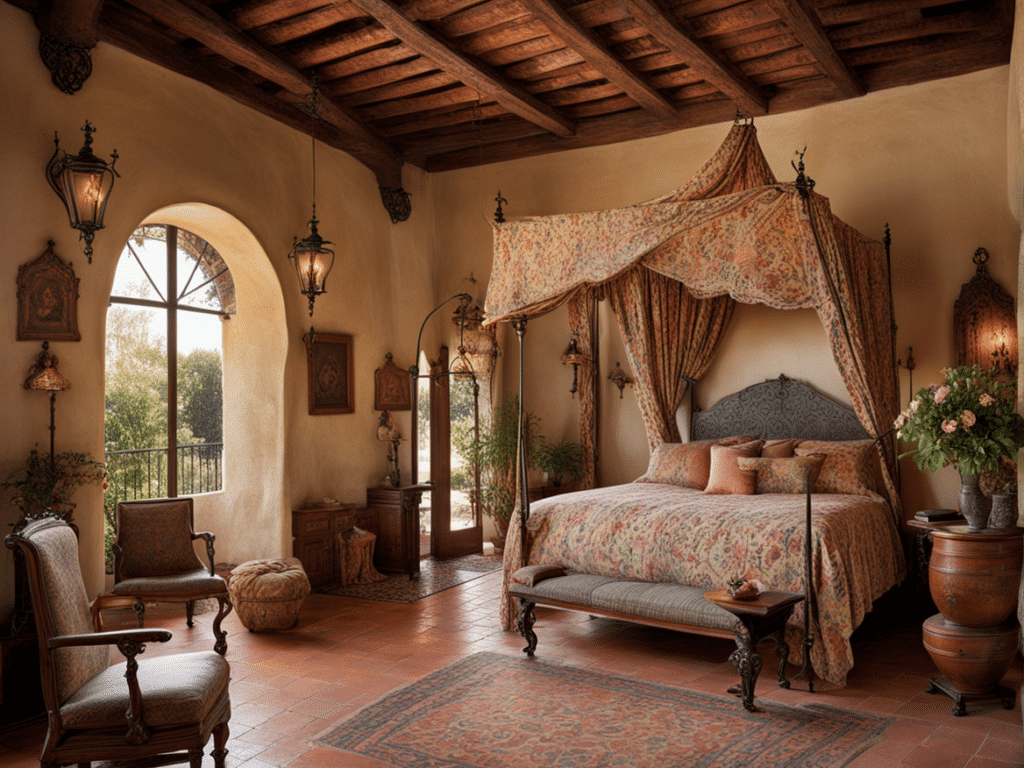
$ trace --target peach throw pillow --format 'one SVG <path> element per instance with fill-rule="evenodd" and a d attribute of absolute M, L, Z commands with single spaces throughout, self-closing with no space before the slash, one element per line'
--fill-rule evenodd
<path fill-rule="evenodd" d="M 647 472 L 635 481 L 678 485 L 703 490 L 708 482 L 710 471 L 710 449 L 714 444 L 729 445 L 744 443 L 754 438 L 747 436 L 735 436 L 718 441 L 710 440 L 685 443 L 663 443 L 655 448 L 651 456 Z"/>
<path fill-rule="evenodd" d="M 755 492 L 756 470 L 742 470 L 738 465 L 738 458 L 755 457 L 760 453 L 762 442 L 757 440 L 734 446 L 713 445 L 710 450 L 710 469 L 708 482 L 704 494 L 733 494 L 750 495 Z"/>

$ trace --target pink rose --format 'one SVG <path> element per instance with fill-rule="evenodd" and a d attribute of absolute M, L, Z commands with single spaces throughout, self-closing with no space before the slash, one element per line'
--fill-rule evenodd
<path fill-rule="evenodd" d="M 965 410 L 961 413 L 960 420 L 965 428 L 969 428 L 973 426 L 976 422 L 976 417 L 974 413 L 969 410 Z"/>
<path fill-rule="evenodd" d="M 949 393 L 949 386 L 943 385 L 936 390 L 934 394 L 934 400 L 936 404 L 941 404 Z"/>
<path fill-rule="evenodd" d="M 987 393 L 982 393 L 979 398 L 981 405 L 985 407 L 993 405 L 996 401 L 994 397 Z"/>
<path fill-rule="evenodd" d="M 953 419 L 948 420 L 944 420 L 941 425 L 942 430 L 947 433 L 953 433 L 957 428 L 957 420 Z"/>

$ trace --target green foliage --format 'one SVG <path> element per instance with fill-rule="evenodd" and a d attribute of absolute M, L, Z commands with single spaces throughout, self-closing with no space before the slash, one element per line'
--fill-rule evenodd
<path fill-rule="evenodd" d="M 900 456 L 911 455 L 921 470 L 933 471 L 955 463 L 961 473 L 978 476 L 985 472 L 998 475 L 1002 458 L 1015 462 L 1018 449 L 1024 446 L 1024 419 L 1014 410 L 1015 382 L 995 378 L 991 372 L 974 365 L 945 370 L 945 383 L 919 389 L 908 407 L 897 418 L 894 425 L 901 440 L 918 443 L 916 447 Z"/>
<path fill-rule="evenodd" d="M 584 478 L 586 471 L 586 458 L 583 448 L 579 443 L 569 440 L 553 443 L 541 440 L 534 450 L 534 456 L 536 464 L 542 471 L 547 473 L 553 485 L 560 486 L 563 478 L 567 477 L 578 482 Z"/>
<path fill-rule="evenodd" d="M 197 442 L 218 443 L 223 441 L 223 396 L 220 354 L 214 350 L 196 349 L 186 356 L 179 356 L 178 369 L 178 389 L 180 405 L 179 424 L 186 425 Z"/>
<path fill-rule="evenodd" d="M 77 489 L 86 484 L 102 483 L 106 490 L 106 473 L 104 465 L 93 460 L 91 454 L 68 451 L 55 453 L 52 463 L 48 454 L 41 454 L 36 447 L 30 451 L 24 468 L 11 473 L 0 486 L 6 489 L 14 489 L 11 504 L 19 509 L 23 515 L 36 514 L 50 508 L 69 521 L 75 504 L 70 500 Z"/>

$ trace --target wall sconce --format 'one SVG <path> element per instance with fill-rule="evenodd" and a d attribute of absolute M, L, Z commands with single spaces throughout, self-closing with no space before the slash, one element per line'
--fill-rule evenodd
<path fill-rule="evenodd" d="M 977 248 L 973 260 L 977 267 L 974 277 L 962 286 L 960 294 L 954 305 L 954 350 L 957 366 L 977 364 L 986 369 L 997 367 L 1000 372 L 1016 378 L 1018 365 L 1018 353 L 1015 303 L 1013 297 L 988 275 L 986 265 L 990 253 L 984 248 Z"/>
<path fill-rule="evenodd" d="M 913 348 L 911 345 L 908 349 L 908 355 L 905 364 L 902 358 L 897 360 L 897 367 L 906 369 L 909 374 L 909 396 L 907 402 L 913 399 L 914 394 L 913 379 L 913 372 L 916 367 L 916 361 L 913 355 Z"/>
<path fill-rule="evenodd" d="M 497 223 L 503 223 L 506 221 L 503 210 L 502 205 L 508 203 L 508 200 L 502 197 L 501 192 L 499 191 L 495 200 L 497 204 L 497 208 L 494 214 L 494 221 Z"/>
<path fill-rule="evenodd" d="M 563 354 L 561 360 L 563 364 L 571 365 L 573 370 L 573 379 L 570 394 L 573 395 L 578 391 L 578 369 L 580 365 L 584 365 L 589 362 L 589 358 L 583 354 L 578 345 L 578 335 L 574 333 L 566 350 Z"/>
<path fill-rule="evenodd" d="M 308 224 L 311 233 L 305 238 L 295 242 L 289 256 L 295 268 L 300 284 L 301 293 L 308 297 L 309 314 L 312 318 L 315 297 L 326 292 L 326 280 L 333 266 L 334 260 L 334 251 L 323 246 L 331 244 L 320 236 L 317 230 L 318 219 L 316 218 L 315 201 L 316 188 L 315 129 L 318 116 L 318 81 L 314 75 L 312 88 L 310 108 L 312 117 L 311 124 L 313 184 L 312 189 L 312 217 Z"/>
<path fill-rule="evenodd" d="M 82 130 L 85 134 L 84 145 L 76 155 L 70 155 L 65 151 L 60 158 L 59 138 L 55 131 L 55 151 L 47 165 L 46 176 L 48 183 L 64 204 L 71 227 L 80 231 L 80 239 L 84 239 L 86 244 L 84 251 L 90 264 L 93 251 L 92 242 L 96 231 L 103 228 L 103 218 L 115 176 L 120 177 L 114 166 L 119 156 L 114 149 L 110 164 L 95 156 L 91 150 L 93 127 L 87 120 Z"/>
<path fill-rule="evenodd" d="M 632 381 L 621 367 L 619 362 L 616 362 L 616 367 L 610 373 L 608 377 L 619 389 L 621 400 L 625 386 L 632 383 Z"/>
<path fill-rule="evenodd" d="M 50 460 L 52 471 L 54 460 L 55 414 L 55 406 L 56 392 L 70 389 L 70 382 L 57 370 L 58 358 L 49 352 L 49 341 L 43 341 L 42 348 L 35 360 L 24 383 L 24 388 L 39 391 L 46 391 L 50 393 Z"/>

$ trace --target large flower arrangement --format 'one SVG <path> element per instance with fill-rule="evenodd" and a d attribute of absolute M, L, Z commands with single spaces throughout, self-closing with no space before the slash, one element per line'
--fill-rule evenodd
<path fill-rule="evenodd" d="M 977 365 L 944 369 L 945 383 L 919 389 L 907 409 L 899 415 L 894 424 L 900 439 L 906 442 L 917 442 L 917 447 L 900 456 L 912 455 L 919 468 L 930 471 L 955 463 L 962 474 L 979 476 L 984 472 L 997 474 L 1003 458 L 1015 463 L 1018 449 L 1024 446 L 1024 419 L 1015 411 L 1014 402 L 1016 387 L 1012 381 L 998 379 Z"/>
<path fill-rule="evenodd" d="M 25 467 L 10 474 L 0 487 L 14 490 L 11 504 L 19 508 L 24 515 L 37 514 L 49 508 L 70 521 L 74 505 L 71 499 L 77 488 L 87 484 L 101 483 L 106 491 L 106 472 L 104 464 L 93 461 L 90 454 L 67 451 L 55 454 L 51 463 L 49 454 L 41 454 L 34 447 L 28 456 Z"/>

